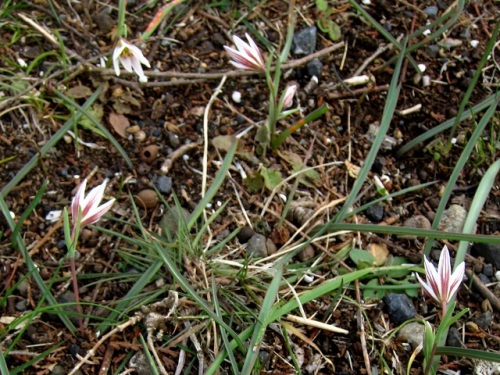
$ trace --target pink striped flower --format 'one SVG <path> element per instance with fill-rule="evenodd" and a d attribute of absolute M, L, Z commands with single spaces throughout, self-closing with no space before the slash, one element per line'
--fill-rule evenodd
<path fill-rule="evenodd" d="M 100 185 L 94 188 L 85 197 L 85 192 L 87 181 L 85 178 L 80 185 L 75 196 L 74 197 L 71 204 L 71 212 L 73 228 L 76 228 L 77 224 L 77 220 L 80 220 L 80 229 L 86 226 L 97 222 L 112 206 L 115 200 L 114 198 L 104 204 L 100 205 L 106 186 L 106 180 Z"/>
<path fill-rule="evenodd" d="M 224 45 L 226 51 L 232 60 L 230 63 L 236 67 L 240 69 L 266 71 L 266 65 L 263 57 L 261 52 L 256 44 L 251 37 L 247 33 L 245 35 L 249 43 L 244 42 L 242 39 L 235 35 L 233 37 L 234 42 L 237 48 L 235 49 Z"/>
<path fill-rule="evenodd" d="M 289 108 L 293 103 L 293 99 L 297 89 L 297 85 L 291 85 L 286 88 L 286 89 L 283 95 L 282 101 L 282 105 L 284 109 Z"/>
<path fill-rule="evenodd" d="M 465 270 L 465 263 L 461 262 L 452 274 L 451 267 L 450 256 L 447 246 L 444 246 L 441 252 L 437 270 L 433 265 L 425 256 L 424 259 L 424 263 L 426 274 L 426 282 L 417 275 L 418 280 L 428 295 L 438 302 L 441 306 L 445 307 L 452 297 L 457 291 L 462 281 Z"/>

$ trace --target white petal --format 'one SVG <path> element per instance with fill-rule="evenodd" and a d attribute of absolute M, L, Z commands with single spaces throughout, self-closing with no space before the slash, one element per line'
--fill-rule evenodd
<path fill-rule="evenodd" d="M 439 300 L 432 287 L 430 287 L 423 279 L 422 280 L 418 274 L 416 276 L 419 282 L 425 290 L 429 296 L 430 296 L 437 301 L 439 301 Z"/>
<path fill-rule="evenodd" d="M 124 68 L 127 72 L 131 73 L 133 72 L 132 67 L 132 58 L 129 56 L 125 56 L 127 57 L 120 57 L 120 60 Z"/>

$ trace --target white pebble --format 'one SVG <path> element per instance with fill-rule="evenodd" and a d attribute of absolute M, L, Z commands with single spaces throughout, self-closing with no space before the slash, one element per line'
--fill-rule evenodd
<path fill-rule="evenodd" d="M 20 66 L 24 68 L 28 66 L 26 62 L 22 58 L 18 58 L 17 61 Z"/>
<path fill-rule="evenodd" d="M 241 98 L 242 96 L 240 92 L 238 91 L 233 91 L 232 96 L 233 101 L 239 104 L 240 102 L 241 104 Z"/>
<path fill-rule="evenodd" d="M 471 39 L 470 44 L 473 48 L 475 48 L 479 45 L 479 41 L 477 40 L 472 40 Z"/>
<path fill-rule="evenodd" d="M 47 221 L 54 222 L 58 221 L 62 213 L 62 211 L 60 210 L 54 210 L 56 211 L 51 211 L 47 214 L 45 218 Z"/>
<path fill-rule="evenodd" d="M 314 280 L 314 276 L 306 274 L 303 277 L 304 281 L 309 284 L 313 282 Z"/>
<path fill-rule="evenodd" d="M 425 72 L 426 68 L 426 65 L 424 64 L 418 64 L 418 67 L 421 73 Z"/>
<path fill-rule="evenodd" d="M 425 87 L 430 86 L 431 80 L 430 81 L 430 76 L 426 75 L 422 77 L 422 86 Z"/>
<path fill-rule="evenodd" d="M 495 274 L 495 278 L 499 281 L 500 281 L 500 271 L 497 271 Z"/>

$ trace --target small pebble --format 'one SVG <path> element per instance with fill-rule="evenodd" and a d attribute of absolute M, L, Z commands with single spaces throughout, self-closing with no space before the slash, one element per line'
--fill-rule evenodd
<path fill-rule="evenodd" d="M 417 312 L 411 301 L 409 297 L 405 294 L 390 293 L 383 297 L 384 307 L 388 314 L 390 319 L 397 325 L 398 325 L 416 316 Z"/>
<path fill-rule="evenodd" d="M 268 252 L 267 247 L 267 240 L 265 236 L 260 234 L 254 234 L 249 240 L 247 244 L 246 250 L 249 256 L 258 258 L 267 256 Z"/>
<path fill-rule="evenodd" d="M 384 211 L 384 207 L 380 205 L 372 205 L 366 209 L 366 215 L 370 221 L 377 223 L 383 220 L 385 212 Z"/>
<path fill-rule="evenodd" d="M 249 226 L 246 226 L 241 228 L 237 235 L 238 240 L 243 244 L 243 243 L 247 243 L 252 236 L 256 234 L 255 233 L 253 229 Z"/>
<path fill-rule="evenodd" d="M 438 229 L 445 232 L 462 233 L 463 226 L 465 222 L 467 215 L 467 211 L 463 207 L 459 205 L 453 204 L 448 209 L 444 211 L 440 221 L 438 225 Z"/>
<path fill-rule="evenodd" d="M 163 194 L 168 194 L 171 192 L 172 186 L 172 180 L 170 177 L 162 175 L 163 176 L 160 176 L 156 179 L 155 184 L 156 188 Z"/>
<path fill-rule="evenodd" d="M 482 271 L 483 274 L 488 277 L 492 277 L 494 273 L 493 270 L 493 265 L 489 263 L 490 264 L 485 264 Z"/>
<path fill-rule="evenodd" d="M 453 327 L 450 327 L 447 338 L 447 345 L 449 346 L 456 347 L 460 347 L 462 346 L 460 333 L 457 328 Z"/>
<path fill-rule="evenodd" d="M 237 91 L 233 91 L 232 96 L 232 100 L 237 103 L 241 103 L 241 101 L 242 97 L 241 92 Z"/>
<path fill-rule="evenodd" d="M 437 16 L 438 12 L 438 7 L 433 5 L 426 7 L 423 11 L 424 13 L 431 17 L 433 17 Z"/>
<path fill-rule="evenodd" d="M 425 330 L 425 325 L 415 322 L 411 322 L 400 329 L 397 335 L 403 341 L 407 342 L 411 345 L 414 350 L 423 343 Z"/>
<path fill-rule="evenodd" d="M 492 322 L 493 317 L 490 311 L 486 311 L 486 312 L 480 315 L 475 321 L 475 322 L 481 329 L 486 330 L 488 329 Z"/>
<path fill-rule="evenodd" d="M 500 281 L 500 271 L 497 271 L 495 274 L 495 278 L 499 281 Z"/>
<path fill-rule="evenodd" d="M 310 55 L 315 51 L 316 47 L 317 29 L 315 25 L 311 27 L 307 27 L 302 29 L 294 34 L 293 39 L 293 53 L 296 55 Z"/>
<path fill-rule="evenodd" d="M 27 301 L 24 299 L 22 299 L 22 300 L 16 303 L 15 306 L 16 310 L 21 312 L 26 310 L 27 305 Z"/>
<path fill-rule="evenodd" d="M 307 71 L 310 77 L 311 76 L 320 76 L 320 73 L 321 75 L 323 65 L 319 58 L 316 58 L 312 60 L 307 64 Z"/>
<path fill-rule="evenodd" d="M 471 47 L 476 48 L 477 48 L 478 44 L 479 46 L 479 41 L 477 40 L 471 40 L 470 43 Z"/>

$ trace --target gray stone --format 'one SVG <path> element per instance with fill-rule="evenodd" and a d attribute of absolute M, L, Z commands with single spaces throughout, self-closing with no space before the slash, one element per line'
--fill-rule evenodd
<path fill-rule="evenodd" d="M 493 317 L 491 312 L 490 311 L 486 311 L 486 312 L 480 315 L 475 321 L 475 322 L 481 329 L 486 330 L 488 329 L 491 324 Z"/>
<path fill-rule="evenodd" d="M 438 55 L 440 48 L 439 46 L 435 44 L 430 44 L 432 45 L 428 45 L 425 49 L 426 54 L 430 56 L 428 57 L 435 58 L 438 56 Z"/>
<path fill-rule="evenodd" d="M 453 204 L 448 209 L 444 211 L 440 221 L 438 225 L 438 229 L 442 231 L 454 233 L 462 233 L 463 228 L 467 215 L 467 211 L 463 207 L 459 205 Z"/>
<path fill-rule="evenodd" d="M 433 17 L 437 16 L 438 11 L 438 7 L 433 5 L 426 7 L 423 11 L 424 13 L 431 17 Z"/>
<path fill-rule="evenodd" d="M 308 55 L 314 52 L 316 48 L 317 28 L 314 26 L 310 27 L 307 27 L 295 33 L 293 37 L 293 44 L 292 42 L 293 53 L 296 55 Z"/>
<path fill-rule="evenodd" d="M 423 343 L 425 331 L 425 326 L 417 322 L 411 322 L 400 329 L 398 333 L 398 337 L 411 345 L 414 350 L 421 344 Z"/>
<path fill-rule="evenodd" d="M 457 328 L 453 327 L 451 327 L 448 332 L 447 339 L 447 345 L 449 346 L 456 347 L 460 347 L 462 346 L 460 333 Z"/>
<path fill-rule="evenodd" d="M 500 244 L 480 243 L 474 243 L 471 250 L 472 255 L 476 256 L 480 256 L 484 258 L 488 263 L 492 263 L 497 269 L 500 269 Z"/>
<path fill-rule="evenodd" d="M 249 226 L 246 226 L 241 228 L 237 235 L 238 240 L 243 244 L 243 243 L 247 243 L 252 236 L 255 235 L 255 231 Z"/>
<path fill-rule="evenodd" d="M 390 293 L 383 297 L 383 301 L 385 305 L 385 309 L 389 316 L 392 321 L 397 325 L 399 325 L 404 322 L 416 316 L 417 312 L 411 301 L 407 295 L 405 294 Z"/>
<path fill-rule="evenodd" d="M 129 363 L 130 367 L 134 369 L 136 374 L 141 375 L 148 375 L 152 373 L 152 370 L 150 366 L 149 361 L 147 357 L 142 351 L 139 351 L 131 357 Z"/>
<path fill-rule="evenodd" d="M 489 264 L 485 264 L 482 271 L 484 275 L 488 277 L 492 277 L 494 275 L 493 266 L 491 263 L 487 263 Z"/>
<path fill-rule="evenodd" d="M 68 290 L 62 294 L 57 300 L 58 303 L 67 305 L 59 307 L 62 310 L 69 312 L 69 317 L 71 321 L 75 324 L 79 322 L 77 315 L 78 315 L 78 311 L 76 306 L 74 293 L 72 291 Z"/>
<path fill-rule="evenodd" d="M 24 278 L 24 275 L 20 274 L 19 273 L 19 277 L 24 279 L 18 284 L 17 289 L 19 292 L 21 296 L 26 297 L 28 292 L 29 286 L 29 280 L 26 278 Z"/>
<path fill-rule="evenodd" d="M 483 273 L 479 273 L 478 275 L 477 273 L 477 276 L 482 283 L 485 284 L 489 284 L 491 282 L 489 278 L 484 275 Z"/>
<path fill-rule="evenodd" d="M 370 221 L 377 223 L 383 220 L 385 212 L 384 211 L 384 207 L 380 205 L 372 205 L 366 209 L 366 215 Z"/>
<path fill-rule="evenodd" d="M 266 245 L 267 240 L 265 236 L 260 234 L 254 234 L 250 239 L 247 244 L 246 250 L 249 256 L 254 257 L 263 257 L 267 256 L 267 243 Z"/>
<path fill-rule="evenodd" d="M 15 305 L 16 310 L 21 311 L 21 312 L 26 310 L 27 305 L 27 301 L 25 299 L 21 299 L 23 300 L 18 301 Z"/>
<path fill-rule="evenodd" d="M 322 71 L 323 64 L 322 63 L 319 58 L 314 58 L 314 59 L 310 61 L 307 65 L 307 71 L 310 76 L 314 76 L 319 77 Z"/>
<path fill-rule="evenodd" d="M 156 179 L 155 184 L 156 188 L 163 194 L 168 194 L 171 192 L 172 184 L 172 180 L 170 177 L 162 175 L 163 176 L 160 176 Z"/>

